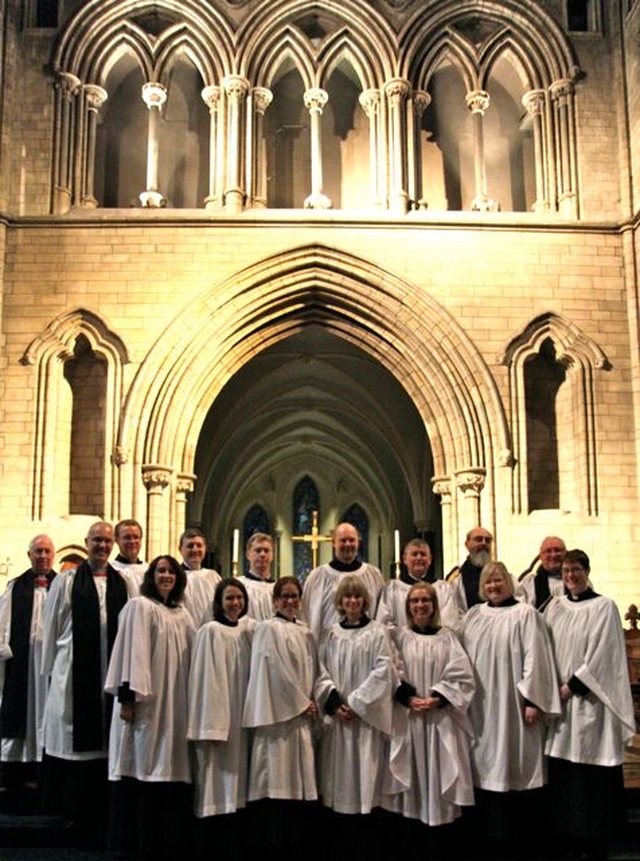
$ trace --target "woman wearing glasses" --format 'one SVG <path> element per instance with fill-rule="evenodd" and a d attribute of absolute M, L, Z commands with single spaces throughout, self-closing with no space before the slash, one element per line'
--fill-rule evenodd
<path fill-rule="evenodd" d="M 300 850 L 303 840 L 309 842 L 309 828 L 316 816 L 317 790 L 313 734 L 318 712 L 318 701 L 323 702 L 330 692 L 331 683 L 320 678 L 315 640 L 308 626 L 298 620 L 301 607 L 301 585 L 295 577 L 285 576 L 276 581 L 273 592 L 274 617 L 258 624 L 253 641 L 250 673 L 242 725 L 254 729 L 249 774 L 249 802 L 259 802 L 254 807 L 256 847 L 269 848 L 279 852 Z"/>

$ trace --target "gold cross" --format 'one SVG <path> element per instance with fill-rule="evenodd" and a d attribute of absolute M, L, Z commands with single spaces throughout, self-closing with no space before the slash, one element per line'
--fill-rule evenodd
<path fill-rule="evenodd" d="M 320 543 L 334 540 L 332 535 L 320 535 L 318 527 L 318 513 L 315 509 L 312 513 L 312 529 L 310 534 L 292 536 L 292 541 L 305 542 L 310 543 L 312 554 L 312 567 L 316 568 L 318 564 L 318 553 Z"/>

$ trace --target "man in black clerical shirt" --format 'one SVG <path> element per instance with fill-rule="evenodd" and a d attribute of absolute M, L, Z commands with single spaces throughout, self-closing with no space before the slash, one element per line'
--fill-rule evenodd
<path fill-rule="evenodd" d="M 0 601 L 0 660 L 4 665 L 4 679 L 0 712 L 0 758 L 2 762 L 2 783 L 20 806 L 20 792 L 37 789 L 39 781 L 39 764 L 42 758 L 42 726 L 47 687 L 47 680 L 41 674 L 42 634 L 42 608 L 51 583 L 56 574 L 53 568 L 55 553 L 53 542 L 49 536 L 40 533 L 29 542 L 28 554 L 32 566 L 20 576 L 10 581 Z"/>
<path fill-rule="evenodd" d="M 464 562 L 450 573 L 447 578 L 457 593 L 457 600 L 462 612 L 465 612 L 473 606 L 483 601 L 479 594 L 479 585 L 480 573 L 485 564 L 492 559 L 493 535 L 483 527 L 475 527 L 467 533 L 465 544 L 468 554 Z"/>
<path fill-rule="evenodd" d="M 566 552 L 565 542 L 557 536 L 548 536 L 542 542 L 539 553 L 540 564 L 536 571 L 525 574 L 520 581 L 517 595 L 523 600 L 539 609 L 543 609 L 551 597 L 563 594 L 564 588 L 562 577 L 562 566 Z"/>

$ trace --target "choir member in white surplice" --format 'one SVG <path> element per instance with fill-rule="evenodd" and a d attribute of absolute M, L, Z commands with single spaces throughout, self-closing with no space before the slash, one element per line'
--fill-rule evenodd
<path fill-rule="evenodd" d="M 232 856 L 242 838 L 242 828 L 235 813 L 246 806 L 249 760 L 250 731 L 241 725 L 250 667 L 251 645 L 256 623 L 247 616 L 248 595 L 240 579 L 227 578 L 216 587 L 213 609 L 213 620 L 200 628 L 194 642 L 189 685 L 189 710 L 188 737 L 194 744 L 194 811 L 200 822 L 198 832 L 198 857 L 205 857 L 212 845 L 225 856 Z"/>
<path fill-rule="evenodd" d="M 297 578 L 286 576 L 275 582 L 273 599 L 275 616 L 257 625 L 252 646 L 251 667 L 242 723 L 244 727 L 253 728 L 249 778 L 249 802 L 258 802 L 249 809 L 256 824 L 252 831 L 259 846 L 278 853 L 288 846 L 291 852 L 300 851 L 303 842 L 313 845 L 317 815 L 316 765 L 314 747 L 314 725 L 330 691 L 330 682 L 320 675 L 316 644 L 308 626 L 298 620 L 301 604 L 301 588 Z"/>
<path fill-rule="evenodd" d="M 324 632 L 339 619 L 334 603 L 334 595 L 341 579 L 349 575 L 357 576 L 365 585 L 369 593 L 371 617 L 375 617 L 384 584 L 384 580 L 378 568 L 358 558 L 359 535 L 357 530 L 352 524 L 344 522 L 335 527 L 332 538 L 333 558 L 329 563 L 320 565 L 309 573 L 304 585 L 302 605 L 302 616 L 311 629 L 318 642 Z"/>
<path fill-rule="evenodd" d="M 207 543 L 203 532 L 196 527 L 190 527 L 181 534 L 179 541 L 179 549 L 183 560 L 181 566 L 186 573 L 187 581 L 183 600 L 197 627 L 212 619 L 212 608 L 215 589 L 222 577 L 216 570 L 201 567 L 207 553 Z"/>
<path fill-rule="evenodd" d="M 247 591 L 249 601 L 247 615 L 258 622 L 270 618 L 273 614 L 273 593 L 274 579 L 271 572 L 274 555 L 273 538 L 265 533 L 252 533 L 246 544 L 246 558 L 250 564 L 248 573 L 237 578 L 244 584 Z"/>
<path fill-rule="evenodd" d="M 114 797 L 110 819 L 109 844 L 111 849 L 164 857 L 183 852 L 188 846 L 188 823 L 191 811 L 191 773 L 187 738 L 188 682 L 191 646 L 196 626 L 181 601 L 187 579 L 178 561 L 170 556 L 160 556 L 152 561 L 142 583 L 140 596 L 132 599 L 121 612 L 118 632 L 108 669 L 105 690 L 119 698 L 114 706 L 109 743 L 109 779 L 114 782 Z M 158 811 L 170 811 L 170 816 L 164 815 L 160 826 Z"/>
<path fill-rule="evenodd" d="M 380 803 L 383 779 L 387 768 L 392 719 L 393 695 L 398 683 L 389 633 L 383 624 L 368 618 L 369 596 L 365 584 L 356 575 L 342 578 L 335 594 L 334 603 L 341 620 L 333 625 L 324 635 L 320 647 L 320 662 L 334 686 L 325 708 L 324 729 L 321 752 L 321 784 L 323 804 L 342 816 L 334 816 L 334 827 L 337 831 L 337 842 L 353 841 L 362 855 L 375 850 L 377 839 L 376 819 L 362 814 L 370 814 Z"/>
<path fill-rule="evenodd" d="M 546 748 L 549 759 L 549 781 L 556 832 L 576 857 L 606 858 L 606 847 L 621 819 L 624 807 L 622 766 L 625 746 L 634 736 L 635 724 L 623 633 L 618 610 L 612 600 L 594 592 L 588 582 L 590 566 L 588 555 L 579 549 L 566 552 L 562 565 L 562 575 L 566 591 L 565 596 L 552 598 L 543 615 L 550 629 L 555 656 L 562 710 L 550 724 Z"/>
<path fill-rule="evenodd" d="M 440 828 L 435 833 L 432 827 L 452 824 L 461 814 L 461 808 L 474 804 L 474 798 L 469 751 L 472 735 L 468 712 L 475 690 L 473 671 L 467 655 L 454 632 L 440 625 L 438 595 L 432 583 L 417 583 L 409 588 L 405 604 L 407 624 L 394 630 L 394 638 L 399 654 L 402 682 L 394 697 L 404 708 L 396 709 L 391 757 L 391 770 L 403 790 L 384 797 L 383 806 L 387 809 L 399 813 L 407 820 L 401 847 L 402 854 L 410 856 L 423 849 L 427 856 L 433 847 L 446 854 L 453 850 L 453 834 Z M 421 825 L 431 826 L 427 832 Z"/>
<path fill-rule="evenodd" d="M 546 783 L 543 751 L 546 716 L 558 715 L 560 708 L 550 641 L 542 616 L 531 606 L 517 601 L 513 594 L 513 579 L 502 562 L 489 562 L 481 569 L 480 590 L 485 602 L 472 607 L 463 619 L 461 631 L 462 641 L 474 669 L 477 689 L 469 710 L 474 736 L 471 753 L 479 828 L 490 842 L 509 843 L 518 833 L 525 816 L 533 814 L 534 806 L 541 803 L 540 793 L 531 794 Z"/>

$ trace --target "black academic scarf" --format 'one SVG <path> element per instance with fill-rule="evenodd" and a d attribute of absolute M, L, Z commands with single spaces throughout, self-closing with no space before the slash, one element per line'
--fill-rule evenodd
<path fill-rule="evenodd" d="M 0 714 L 0 737 L 5 738 L 25 739 L 26 735 L 28 678 L 30 657 L 30 640 L 35 582 L 35 573 L 30 569 L 17 578 L 11 588 L 11 634 L 9 643 L 13 657 L 5 663 L 5 677 Z M 48 586 L 56 573 L 51 571 L 47 576 Z"/>
<path fill-rule="evenodd" d="M 545 603 L 550 599 L 551 595 L 549 587 L 549 577 L 555 577 L 555 575 L 550 575 L 549 573 L 544 567 L 540 566 L 537 571 L 534 577 L 535 603 L 535 607 L 540 610 Z M 557 577 L 556 579 L 561 579 L 561 577 Z"/>
<path fill-rule="evenodd" d="M 76 569 L 71 593 L 73 652 L 72 675 L 73 701 L 73 749 L 77 752 L 101 750 L 104 746 L 108 728 L 108 716 L 105 712 L 102 688 L 100 627 L 98 595 L 90 565 L 85 561 Z M 108 564 L 106 597 L 107 615 L 107 656 L 110 656 L 117 631 L 118 615 L 128 598 L 124 580 L 116 570 Z"/>
<path fill-rule="evenodd" d="M 479 593 L 479 585 L 480 575 L 482 568 L 475 565 L 467 558 L 460 567 L 460 571 L 468 609 L 475 605 L 484 602 Z"/>

